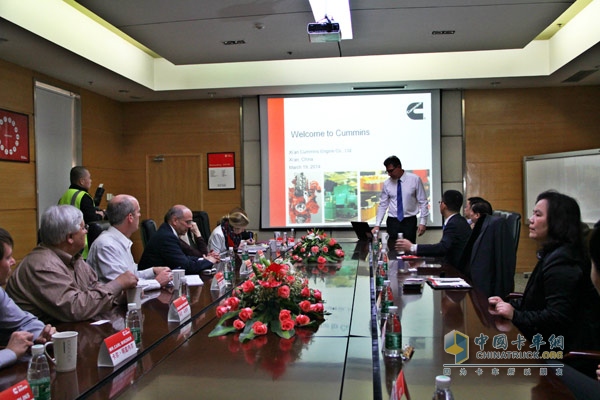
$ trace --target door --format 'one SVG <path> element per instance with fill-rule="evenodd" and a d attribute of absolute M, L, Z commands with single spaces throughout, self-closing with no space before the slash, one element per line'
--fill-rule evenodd
<path fill-rule="evenodd" d="M 146 159 L 147 201 L 147 210 L 142 210 L 143 218 L 153 218 L 159 227 L 163 221 L 164 215 L 173 205 L 182 204 L 193 210 L 203 210 L 203 188 L 202 171 L 203 159 L 202 155 L 162 155 L 158 156 L 150 155 Z"/>

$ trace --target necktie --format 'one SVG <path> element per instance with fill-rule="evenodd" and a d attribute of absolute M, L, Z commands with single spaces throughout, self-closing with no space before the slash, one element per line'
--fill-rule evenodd
<path fill-rule="evenodd" d="M 402 196 L 402 190 L 401 183 L 400 179 L 398 179 L 397 190 L 397 220 L 402 221 L 404 217 L 403 201 Z"/>

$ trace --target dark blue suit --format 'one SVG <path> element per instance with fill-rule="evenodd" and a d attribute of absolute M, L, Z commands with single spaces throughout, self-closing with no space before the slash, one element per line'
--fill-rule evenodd
<path fill-rule="evenodd" d="M 179 243 L 180 239 L 175 234 L 169 224 L 163 223 L 150 239 L 146 246 L 139 263 L 137 267 L 141 270 L 157 266 L 167 266 L 172 269 L 181 268 L 185 270 L 187 274 L 198 274 L 203 270 L 212 268 L 213 264 L 209 261 L 192 256 L 185 255 Z"/>
<path fill-rule="evenodd" d="M 471 233 L 471 229 L 464 217 L 459 214 L 455 214 L 446 224 L 443 231 L 443 235 L 439 243 L 435 244 L 418 244 L 416 255 L 420 256 L 443 257 L 447 263 L 453 266 L 462 272 L 464 272 L 459 264 L 460 258 L 464 248 L 468 241 Z"/>

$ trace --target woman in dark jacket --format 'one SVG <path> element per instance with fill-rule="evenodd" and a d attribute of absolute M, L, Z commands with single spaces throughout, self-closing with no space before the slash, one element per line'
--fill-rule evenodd
<path fill-rule="evenodd" d="M 575 199 L 554 191 L 545 191 L 538 196 L 532 215 L 529 220 L 529 237 L 538 243 L 538 261 L 528 282 L 522 298 L 505 302 L 499 297 L 489 297 L 490 312 L 510 320 L 531 341 L 535 335 L 540 334 L 546 345 L 541 348 L 565 352 L 575 349 L 591 349 L 596 347 L 596 335 L 589 330 L 596 329 L 600 304 L 600 299 L 594 289 L 590 277 L 590 264 L 585 251 L 582 235 L 580 209 Z M 564 348 L 556 347 L 560 342 L 561 335 L 564 340 L 562 344 Z"/>

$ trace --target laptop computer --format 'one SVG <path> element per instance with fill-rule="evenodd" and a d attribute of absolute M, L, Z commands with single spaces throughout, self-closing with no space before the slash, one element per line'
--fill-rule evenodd
<path fill-rule="evenodd" d="M 351 221 L 352 226 L 356 234 L 357 238 L 361 241 L 371 241 L 373 236 L 371 232 L 371 228 L 367 222 L 365 222 Z"/>

